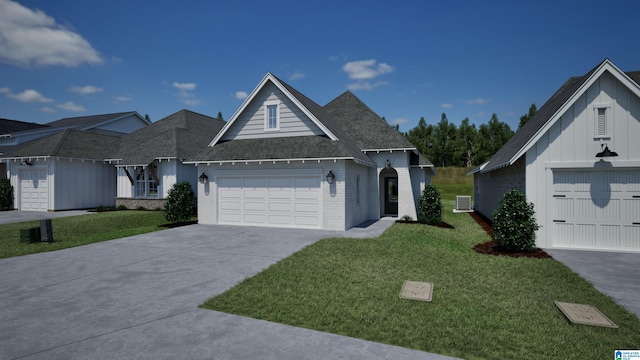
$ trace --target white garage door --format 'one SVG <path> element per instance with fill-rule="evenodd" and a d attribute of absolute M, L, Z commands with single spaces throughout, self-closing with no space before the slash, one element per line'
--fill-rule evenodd
<path fill-rule="evenodd" d="M 320 177 L 296 176 L 294 177 L 221 177 L 218 181 L 218 200 L 219 224 L 237 224 L 263 226 L 309 228 L 321 228 L 321 214 Z"/>
<path fill-rule="evenodd" d="M 46 170 L 29 169 L 31 170 L 23 170 L 19 172 L 20 185 L 21 205 L 20 210 L 37 211 L 47 211 L 48 197 L 48 188 L 47 183 Z"/>
<path fill-rule="evenodd" d="M 574 171 L 554 171 L 553 175 L 552 214 L 552 241 L 554 247 L 568 247 L 599 250 L 621 250 L 640 251 L 640 171 Z"/>

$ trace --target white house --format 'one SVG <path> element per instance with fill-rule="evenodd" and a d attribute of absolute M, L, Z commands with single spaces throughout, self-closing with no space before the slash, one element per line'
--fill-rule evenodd
<path fill-rule="evenodd" d="M 117 151 L 122 134 L 146 126 L 149 122 L 135 112 L 126 113 L 109 114 L 63 119 L 49 123 L 44 127 L 7 134 L 5 145 L 13 150 L 2 155 L 0 159 L 6 169 L 6 173 L 14 189 L 14 205 L 18 210 L 49 211 L 90 208 L 100 206 L 111 206 L 115 204 L 116 186 L 116 176 L 114 166 L 104 163 L 105 157 Z"/>
<path fill-rule="evenodd" d="M 570 78 L 508 142 L 487 162 L 474 170 L 475 210 L 490 218 L 505 192 L 513 188 L 522 190 L 535 206 L 537 221 L 542 227 L 537 233 L 537 247 L 640 252 L 640 140 L 640 72 L 623 72 L 607 59 L 583 76 Z"/>
<path fill-rule="evenodd" d="M 193 156 L 204 148 L 225 124 L 224 121 L 186 110 L 181 110 L 148 126 L 123 137 L 118 151 L 109 155 L 107 161 L 117 166 L 117 193 L 116 206 L 122 205 L 135 210 L 140 207 L 151 209 L 162 208 L 169 191 L 174 184 L 183 181 L 190 182 L 195 192 L 198 177 L 197 168 L 193 165 L 184 164 L 185 159 Z"/>
<path fill-rule="evenodd" d="M 419 195 L 434 173 L 432 164 L 408 141 L 350 92 L 346 92 L 323 107 L 317 104 L 278 78 L 268 73 L 205 150 L 187 162 L 196 164 L 203 180 L 198 186 L 198 214 L 200 223 L 285 227 L 343 230 L 385 215 L 417 218 L 416 205 Z"/>

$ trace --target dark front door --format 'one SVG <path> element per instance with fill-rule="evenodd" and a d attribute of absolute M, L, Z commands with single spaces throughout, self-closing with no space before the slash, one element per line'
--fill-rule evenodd
<path fill-rule="evenodd" d="M 398 215 L 398 177 L 391 177 L 389 178 L 385 178 L 385 214 L 390 215 Z"/>

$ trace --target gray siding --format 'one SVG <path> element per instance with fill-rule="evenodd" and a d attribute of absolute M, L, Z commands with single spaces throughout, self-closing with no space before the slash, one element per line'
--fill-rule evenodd
<path fill-rule="evenodd" d="M 505 192 L 515 189 L 525 192 L 525 163 L 524 156 L 511 166 L 506 167 L 487 173 L 476 173 L 474 176 L 474 209 L 486 217 L 492 220 L 492 214 L 494 210 L 498 208 L 500 202 Z"/>
<path fill-rule="evenodd" d="M 305 136 L 316 135 L 323 135 L 323 133 L 310 118 L 305 115 L 293 102 L 272 83 L 267 83 L 260 91 L 234 122 L 231 127 L 227 130 L 222 139 L 224 141 L 239 139 L 274 137 Z M 274 130 L 265 131 L 264 104 L 267 101 L 275 101 L 279 101 L 280 126 L 279 130 Z"/>

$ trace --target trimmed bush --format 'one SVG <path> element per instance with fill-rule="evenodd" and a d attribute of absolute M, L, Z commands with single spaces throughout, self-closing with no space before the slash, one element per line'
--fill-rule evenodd
<path fill-rule="evenodd" d="M 13 210 L 13 187 L 8 179 L 2 178 L 4 179 L 0 179 L 0 210 Z"/>
<path fill-rule="evenodd" d="M 195 195 L 189 182 L 178 182 L 169 190 L 167 199 L 165 205 L 164 216 L 167 221 L 174 223 L 184 222 L 188 221 L 195 212 L 196 204 L 195 199 Z"/>
<path fill-rule="evenodd" d="M 522 252 L 533 251 L 536 249 L 535 243 L 536 233 L 540 226 L 536 223 L 534 207 L 533 203 L 527 203 L 525 195 L 521 191 L 513 189 L 505 193 L 498 208 L 493 213 L 493 238 L 497 245 L 506 250 Z"/>
<path fill-rule="evenodd" d="M 442 222 L 442 206 L 439 192 L 437 190 L 433 185 L 427 185 L 420 196 L 418 203 L 418 222 L 436 226 Z"/>

